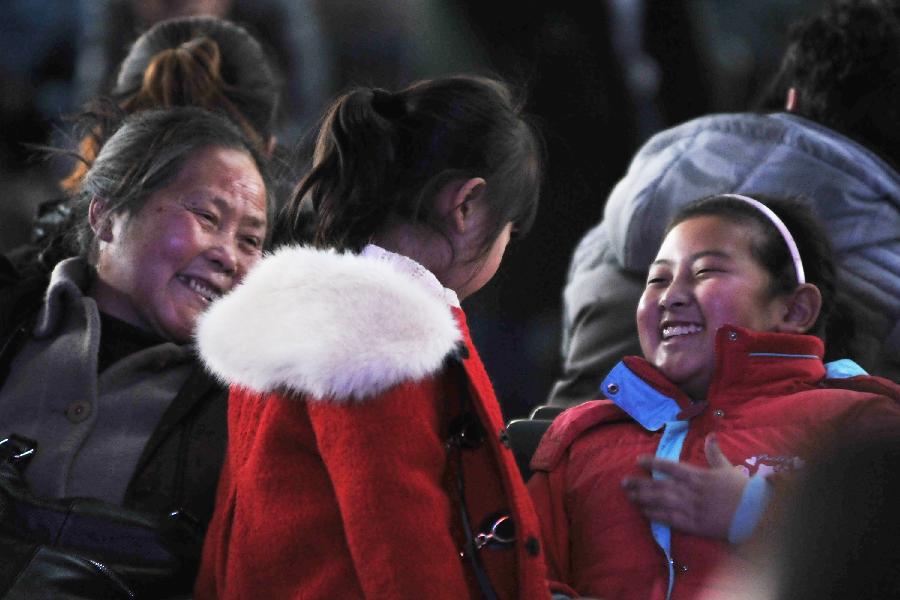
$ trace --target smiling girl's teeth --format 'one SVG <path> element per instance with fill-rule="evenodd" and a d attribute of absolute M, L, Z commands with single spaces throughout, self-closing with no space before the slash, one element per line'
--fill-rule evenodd
<path fill-rule="evenodd" d="M 662 335 L 663 339 L 666 339 L 677 336 L 698 333 L 703 330 L 701 326 L 693 324 L 686 325 L 681 325 L 667 326 L 662 329 Z"/>

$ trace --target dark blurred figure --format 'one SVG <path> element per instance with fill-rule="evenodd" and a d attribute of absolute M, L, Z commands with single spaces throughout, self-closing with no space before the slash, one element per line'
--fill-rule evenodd
<path fill-rule="evenodd" d="M 701 600 L 882 600 L 900 597 L 900 549 L 895 534 L 900 529 L 900 440 L 895 436 L 875 435 L 862 438 L 839 433 L 799 474 L 795 481 L 782 480 L 776 490 L 771 508 L 758 531 L 740 552 L 751 559 L 752 569 L 737 570 L 733 564 L 724 565 L 717 577 L 722 588 L 737 589 L 734 593 L 705 597 Z"/>
<path fill-rule="evenodd" d="M 780 542 L 773 551 L 779 574 L 776 578 L 776 600 L 819 600 L 852 598 L 856 600 L 878 600 L 900 597 L 900 546 L 895 538 L 900 526 L 900 438 L 886 437 L 878 439 L 850 439 L 838 443 L 810 468 L 800 485 L 796 499 L 786 510 L 785 523 L 778 533 Z"/>
<path fill-rule="evenodd" d="M 79 24 L 77 4 L 66 0 L 21 0 L 3 3 L 0 21 L 0 192 L 0 251 L 28 241 L 33 211 L 39 202 L 56 192 L 49 166 L 33 159 L 32 152 L 26 145 L 45 143 L 61 113 L 71 105 L 71 81 L 75 68 L 74 59 Z"/>

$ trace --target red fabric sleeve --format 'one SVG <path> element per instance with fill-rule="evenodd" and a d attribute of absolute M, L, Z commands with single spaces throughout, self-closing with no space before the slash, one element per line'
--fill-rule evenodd
<path fill-rule="evenodd" d="M 441 425 L 442 408 L 438 382 L 428 381 L 398 386 L 373 399 L 345 404 L 315 401 L 309 403 L 309 413 L 322 459 L 333 484 L 355 569 L 366 597 L 373 599 L 392 599 L 441 597 L 467 599 L 470 594 L 457 546 L 450 533 L 455 514 L 443 484 L 447 462 Z"/>
<path fill-rule="evenodd" d="M 548 472 L 536 471 L 529 480 L 527 486 L 530 493 L 540 522 L 541 532 L 551 590 L 566 590 L 566 585 L 561 583 L 569 581 L 569 539 L 568 522 L 563 502 L 565 461 L 563 460 L 556 469 Z"/>

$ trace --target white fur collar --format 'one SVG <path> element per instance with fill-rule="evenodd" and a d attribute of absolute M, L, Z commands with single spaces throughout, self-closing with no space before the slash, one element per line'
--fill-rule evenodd
<path fill-rule="evenodd" d="M 225 383 L 264 392 L 285 388 L 318 399 L 342 402 L 368 398 L 404 381 L 419 380 L 437 371 L 462 338 L 450 307 L 419 284 L 385 262 L 354 255 L 301 247 L 286 247 L 263 259 L 236 289 L 215 302 L 199 321 L 196 337 L 200 353 L 209 371 Z"/>

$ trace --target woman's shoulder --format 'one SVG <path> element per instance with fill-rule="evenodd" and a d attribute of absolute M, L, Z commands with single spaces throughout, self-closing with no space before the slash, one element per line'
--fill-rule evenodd
<path fill-rule="evenodd" d="M 351 254 L 294 246 L 282 248 L 262 260 L 236 289 L 213 304 L 198 323 L 197 343 L 205 365 L 220 381 L 262 392 L 282 389 L 340 402 L 368 399 L 401 382 L 422 379 L 440 369 L 446 356 L 454 350 L 462 336 L 450 306 L 406 275 L 382 262 Z"/>

